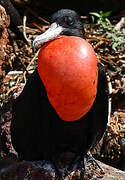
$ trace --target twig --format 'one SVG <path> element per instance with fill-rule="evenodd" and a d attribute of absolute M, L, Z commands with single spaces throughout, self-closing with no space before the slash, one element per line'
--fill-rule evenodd
<path fill-rule="evenodd" d="M 23 33 L 25 38 L 28 43 L 32 42 L 31 41 L 31 40 L 27 38 L 26 31 L 26 22 L 27 18 L 24 14 L 23 21 Z"/>
<path fill-rule="evenodd" d="M 98 40 L 102 41 L 109 42 L 112 41 L 110 39 L 99 36 L 93 37 L 95 36 L 90 35 L 92 36 L 86 35 L 86 37 L 87 41 L 91 42 L 92 41 L 100 41 Z"/>
<path fill-rule="evenodd" d="M 94 47 L 94 49 L 96 49 L 100 46 L 105 43 L 103 40 L 99 41 Z"/>
<path fill-rule="evenodd" d="M 46 24 L 50 25 L 50 22 L 39 16 L 33 11 L 31 9 L 31 7 L 30 9 L 27 5 L 26 7 L 31 14 L 35 16 L 34 17 L 38 18 L 38 19 Z"/>
<path fill-rule="evenodd" d="M 39 49 L 35 54 L 35 55 L 30 62 L 27 67 L 23 74 L 22 79 L 24 78 L 26 84 L 26 76 L 25 78 L 26 73 L 31 65 L 37 57 L 39 52 Z"/>
<path fill-rule="evenodd" d="M 11 92 L 15 90 L 16 88 L 17 90 L 17 86 L 14 86 L 12 87 L 7 91 L 6 95 L 7 97 L 10 93 Z"/>
<path fill-rule="evenodd" d="M 40 33 L 40 30 L 35 28 L 27 27 L 25 27 L 27 33 L 30 34 L 28 33 L 35 35 L 33 34 Z M 23 26 L 22 25 L 17 27 L 20 29 L 23 30 Z"/>
<path fill-rule="evenodd" d="M 43 18 L 42 17 L 38 17 L 38 19 L 39 19 L 45 23 L 49 25 L 50 25 L 50 22 L 49 22 Z"/>
<path fill-rule="evenodd" d="M 19 75 L 25 73 L 22 71 L 11 71 L 6 75 Z M 33 70 L 29 70 L 28 73 L 31 74 L 33 73 Z"/>
<path fill-rule="evenodd" d="M 111 110 L 112 98 L 111 99 L 112 90 L 112 86 L 111 81 L 109 76 L 107 75 L 108 86 L 109 94 L 108 107 L 108 124 L 110 122 Z"/>
<path fill-rule="evenodd" d="M 37 24 L 36 23 L 32 23 L 34 26 L 38 28 L 41 32 L 45 32 L 45 31 L 49 26 L 48 25 L 46 26 L 41 27 Z"/>

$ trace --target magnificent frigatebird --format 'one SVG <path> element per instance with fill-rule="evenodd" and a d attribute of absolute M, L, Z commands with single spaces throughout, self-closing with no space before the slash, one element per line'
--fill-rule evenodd
<path fill-rule="evenodd" d="M 25 160 L 47 160 L 56 161 L 56 158 L 60 156 L 61 153 L 71 152 L 75 154 L 75 157 L 79 156 L 83 162 L 86 153 L 94 147 L 98 143 L 102 136 L 105 130 L 108 119 L 108 90 L 106 74 L 103 66 L 99 62 L 97 65 L 98 72 L 91 71 L 98 74 L 97 81 L 97 86 L 95 81 L 92 81 L 94 87 L 96 87 L 97 92 L 95 95 L 93 102 L 87 111 L 83 116 L 77 119 L 75 115 L 74 119 L 71 118 L 68 122 L 68 117 L 64 118 L 58 112 L 58 107 L 55 107 L 49 96 L 51 94 L 48 89 L 47 83 L 51 82 L 51 77 L 48 77 L 50 81 L 46 82 L 44 80 L 41 76 L 40 69 L 38 63 L 38 68 L 34 72 L 28 80 L 22 92 L 19 96 L 15 101 L 13 105 L 13 114 L 11 126 L 11 132 L 12 142 L 14 147 L 18 153 L 20 157 Z M 67 9 L 63 9 L 54 13 L 51 17 L 51 26 L 46 32 L 41 35 L 37 36 L 33 42 L 33 48 L 39 47 L 42 43 L 46 53 L 46 48 L 54 42 L 55 44 L 68 37 L 72 39 L 72 37 L 81 41 L 84 37 L 83 25 L 80 18 L 76 12 L 72 10 Z M 89 77 L 92 73 L 87 74 L 83 78 L 81 69 L 80 71 L 81 72 L 80 76 L 83 81 L 89 81 Z M 72 54 L 68 59 L 72 62 Z M 90 53 L 86 56 L 93 58 Z M 89 87 L 87 87 L 87 92 L 91 91 Z M 53 93 L 52 96 L 56 98 L 56 94 Z M 67 101 L 69 94 L 65 95 Z M 83 101 L 82 98 L 79 102 L 75 102 L 76 104 Z M 76 99 L 75 94 L 71 99 Z M 70 108 L 70 102 L 69 107 L 72 117 L 72 112 Z M 71 72 L 72 76 L 75 77 L 74 73 Z M 65 46 L 60 49 L 66 48 L 66 41 Z M 65 55 L 64 54 L 58 56 L 62 57 Z M 66 88 L 69 88 L 68 82 Z M 40 61 L 41 63 L 40 54 L 39 56 Z M 55 87 L 56 83 L 52 86 Z M 68 45 L 68 39 L 67 41 L 67 47 Z M 91 47 L 85 47 L 86 49 Z M 80 59 L 76 59 L 75 62 L 78 60 Z M 58 46 L 56 50 L 58 51 Z M 64 77 L 66 73 L 65 70 Z M 79 84 L 77 86 L 79 89 Z M 57 42 L 54 40 L 55 38 Z M 77 53 L 75 49 L 76 55 Z M 44 65 L 42 68 L 44 69 Z M 86 67 L 86 69 L 90 67 Z M 55 47 L 54 50 L 55 53 Z"/>

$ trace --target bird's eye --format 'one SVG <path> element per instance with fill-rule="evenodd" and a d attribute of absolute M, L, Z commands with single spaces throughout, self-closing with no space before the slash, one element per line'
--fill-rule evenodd
<path fill-rule="evenodd" d="M 74 19 L 71 17 L 70 16 L 66 16 L 65 19 L 66 24 L 70 25 L 74 24 Z"/>

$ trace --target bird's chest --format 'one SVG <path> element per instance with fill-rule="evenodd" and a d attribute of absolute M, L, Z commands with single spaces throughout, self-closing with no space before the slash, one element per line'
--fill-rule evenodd
<path fill-rule="evenodd" d="M 86 136 L 88 126 L 87 123 L 80 121 L 74 122 L 70 122 L 60 121 L 55 123 L 57 125 L 52 128 L 53 134 L 54 143 L 57 148 L 58 150 L 58 148 L 62 151 L 66 151 L 77 152 L 81 147 L 84 144 Z"/>

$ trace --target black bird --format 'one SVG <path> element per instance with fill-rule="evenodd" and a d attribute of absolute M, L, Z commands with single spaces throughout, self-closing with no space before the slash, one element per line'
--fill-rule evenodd
<path fill-rule="evenodd" d="M 97 92 L 96 97 L 94 103 L 88 113 L 80 119 L 76 121 L 70 122 L 63 121 L 58 115 L 55 110 L 50 103 L 47 96 L 46 90 L 42 81 L 38 73 L 37 68 L 28 80 L 21 94 L 15 101 L 13 105 L 13 114 L 11 126 L 11 133 L 12 143 L 14 147 L 21 157 L 25 160 L 50 160 L 54 161 L 63 152 L 71 152 L 75 154 L 75 157 L 79 156 L 83 162 L 86 153 L 94 147 L 98 143 L 102 136 L 106 128 L 107 123 L 108 119 L 108 89 L 106 76 L 104 67 L 98 62 L 98 79 Z M 76 12 L 71 10 L 63 9 L 58 11 L 51 16 L 51 25 L 49 30 L 35 39 L 33 43 L 33 47 L 39 46 L 40 43 L 53 39 L 60 34 L 64 35 L 73 36 L 78 36 L 84 39 L 84 32 L 82 23 L 80 18 Z"/>

